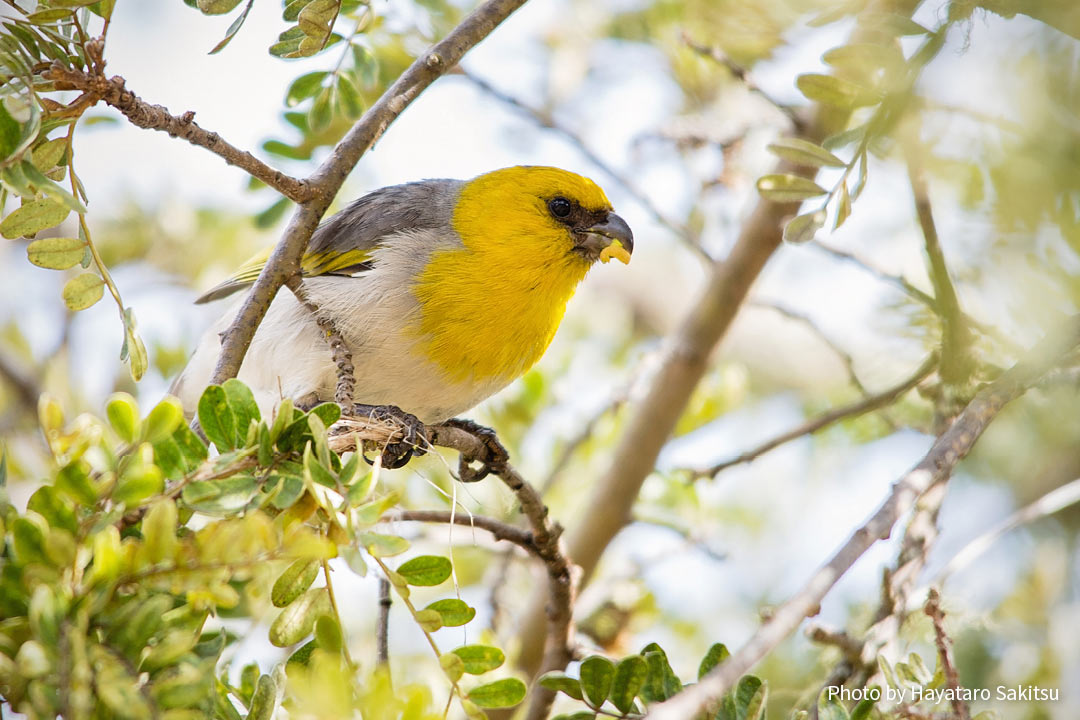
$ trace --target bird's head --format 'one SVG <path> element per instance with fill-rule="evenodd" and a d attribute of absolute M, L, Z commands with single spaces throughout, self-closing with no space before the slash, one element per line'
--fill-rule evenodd
<path fill-rule="evenodd" d="M 500 248 L 555 261 L 562 258 L 589 266 L 597 260 L 606 262 L 613 257 L 628 264 L 633 248 L 633 234 L 626 222 L 614 212 L 604 192 L 591 179 L 553 167 L 519 166 L 492 171 L 467 182 L 463 187 L 453 214 L 453 225 L 467 247 L 477 250 Z"/>

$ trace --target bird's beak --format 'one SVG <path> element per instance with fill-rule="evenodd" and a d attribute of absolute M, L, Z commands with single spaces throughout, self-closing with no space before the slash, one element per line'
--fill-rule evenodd
<path fill-rule="evenodd" d="M 582 231 L 583 238 L 579 241 L 578 246 L 588 254 L 606 264 L 612 257 L 628 265 L 633 249 L 633 234 L 627 223 L 617 214 L 610 212 L 604 222 L 592 226 Z"/>

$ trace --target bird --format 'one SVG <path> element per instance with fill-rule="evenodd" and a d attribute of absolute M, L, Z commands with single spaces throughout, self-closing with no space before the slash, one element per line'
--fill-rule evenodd
<path fill-rule="evenodd" d="M 383 409 L 402 420 L 428 424 L 451 421 L 519 378 L 540 359 L 554 336 L 575 289 L 596 262 L 616 259 L 629 264 L 634 245 L 632 231 L 595 181 L 556 167 L 517 166 L 493 170 L 469 180 L 429 179 L 381 188 L 365 194 L 322 223 L 313 234 L 300 266 L 307 298 L 334 324 L 351 353 L 356 381 L 353 400 L 357 407 Z M 251 389 L 263 414 L 269 416 L 285 397 L 301 408 L 333 400 L 337 371 L 325 331 L 319 328 L 311 311 L 285 289 L 277 294 L 255 334 L 237 377 Z M 171 390 L 191 416 L 217 365 L 221 339 L 240 308 L 243 298 L 233 303 L 205 333 Z M 197 304 L 223 299 L 253 284 L 269 257 L 269 248 L 242 265 L 233 275 L 198 298 Z"/>

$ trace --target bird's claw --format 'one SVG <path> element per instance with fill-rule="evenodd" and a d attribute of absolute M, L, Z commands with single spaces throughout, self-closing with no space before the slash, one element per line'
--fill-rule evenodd
<path fill-rule="evenodd" d="M 478 424 L 470 420 L 455 418 L 444 422 L 443 425 L 463 430 L 478 438 L 482 442 L 483 452 L 479 455 L 475 456 L 463 453 L 459 456 L 459 466 L 458 470 L 459 480 L 463 482 L 475 482 L 484 478 L 489 474 L 502 472 L 509 460 L 509 454 L 492 429 Z M 475 462 L 479 462 L 481 467 L 475 468 L 471 465 Z"/>
<path fill-rule="evenodd" d="M 387 469 L 395 469 L 405 466 L 413 456 L 418 457 L 424 455 L 429 444 L 429 439 L 425 425 L 415 416 L 392 405 L 380 406 L 353 404 L 351 415 L 395 424 L 400 430 L 401 440 L 386 444 L 381 450 L 382 466 Z M 365 454 L 363 459 L 370 464 L 374 464 Z"/>

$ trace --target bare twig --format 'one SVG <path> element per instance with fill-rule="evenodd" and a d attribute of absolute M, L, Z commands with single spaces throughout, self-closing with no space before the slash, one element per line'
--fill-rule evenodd
<path fill-rule="evenodd" d="M 656 222 L 669 230 L 690 249 L 702 259 L 711 262 L 711 258 L 701 246 L 699 240 L 691 230 L 681 223 L 665 215 L 632 181 L 601 158 L 588 146 L 580 136 L 554 120 L 550 113 L 534 108 L 520 100 L 496 88 L 487 81 L 463 70 L 457 74 L 467 79 L 479 89 L 514 109 L 541 127 L 549 130 L 561 136 L 592 164 L 612 179 L 643 208 L 651 215 Z"/>
<path fill-rule="evenodd" d="M 354 401 L 355 378 L 351 352 L 344 338 L 329 315 L 320 312 L 319 308 L 308 296 L 302 279 L 298 276 L 292 276 L 286 280 L 286 284 L 300 303 L 312 314 L 318 327 L 323 331 L 331 350 L 331 355 L 336 367 L 336 381 L 334 401 L 345 409 L 351 407 Z"/>
<path fill-rule="evenodd" d="M 942 352 L 940 374 L 945 385 L 965 385 L 969 380 L 975 366 L 971 353 L 972 335 L 960 306 L 956 291 L 948 270 L 934 220 L 928 189 L 916 147 L 913 142 L 905 143 L 906 164 L 919 224 L 923 234 L 931 281 L 934 289 L 935 306 L 942 323 Z"/>
<path fill-rule="evenodd" d="M 752 461 L 781 445 L 797 438 L 812 434 L 841 420 L 858 416 L 889 405 L 914 388 L 934 371 L 938 363 L 936 355 L 930 355 L 913 374 L 901 382 L 877 394 L 871 395 L 860 401 L 834 409 L 814 418 L 735 457 L 707 468 L 691 471 L 693 478 L 711 477 L 732 466 Z"/>
<path fill-rule="evenodd" d="M 970 451 L 977 440 L 1006 404 L 1020 396 L 1080 343 L 1080 316 L 1070 320 L 1067 331 L 1052 336 L 1040 343 L 1019 363 L 977 394 L 946 431 L 938 438 L 924 458 L 910 471 L 894 484 L 889 494 L 870 519 L 855 531 L 849 539 L 799 592 L 774 611 L 771 617 L 742 648 L 701 679 L 699 683 L 654 708 L 647 717 L 651 720 L 684 720 L 717 703 L 724 693 L 747 671 L 798 627 L 804 619 L 817 613 L 822 599 L 848 569 L 877 541 L 888 537 L 896 523 L 928 489 L 947 480 L 955 467 Z"/>
<path fill-rule="evenodd" d="M 944 629 L 944 613 L 940 605 L 940 596 L 937 588 L 931 588 L 924 609 L 926 615 L 930 617 L 933 625 L 940 664 L 944 672 L 947 687 L 952 690 L 951 697 L 951 703 L 957 720 L 970 720 L 970 710 L 967 704 L 962 698 L 963 694 L 958 675 L 952 656 L 951 641 Z"/>
<path fill-rule="evenodd" d="M 236 375 L 257 329 L 278 290 L 289 277 L 298 274 L 301 260 L 311 236 L 345 179 L 361 158 L 389 126 L 419 94 L 460 61 L 464 54 L 488 35 L 527 0 L 488 0 L 467 16 L 454 30 L 415 61 L 346 134 L 323 163 L 307 180 L 313 194 L 297 208 L 282 237 L 225 334 L 220 356 L 212 378 L 212 383 L 220 383 Z"/>
<path fill-rule="evenodd" d="M 844 366 L 851 384 L 864 396 L 870 395 L 858 376 L 852 355 L 840 346 L 809 316 L 777 303 L 754 299 L 748 301 L 748 305 L 770 310 L 801 324 L 811 332 L 835 354 Z"/>
<path fill-rule="evenodd" d="M 954 573 L 968 566 L 1005 534 L 1022 525 L 1053 514 L 1080 501 L 1080 479 L 1076 479 L 1049 492 L 1033 502 L 1018 510 L 969 542 L 953 556 L 937 575 L 934 582 L 939 584 Z"/>
<path fill-rule="evenodd" d="M 389 664 L 389 612 L 392 605 L 389 581 L 384 577 L 380 577 L 378 581 L 378 614 L 376 622 L 376 644 L 377 664 L 387 668 Z"/>
<path fill-rule="evenodd" d="M 515 544 L 533 556 L 540 557 L 539 552 L 529 532 L 493 518 L 482 516 L 471 516 L 436 510 L 399 510 L 386 516 L 388 520 L 434 523 L 453 524 L 486 530 L 497 540 L 502 540 Z"/>
<path fill-rule="evenodd" d="M 797 131 L 801 129 L 805 123 L 793 107 L 778 101 L 760 87 L 752 78 L 747 69 L 736 63 L 717 47 L 705 45 L 694 41 L 685 29 L 681 34 L 682 42 L 690 49 L 699 55 L 709 59 L 725 68 L 751 92 L 761 97 L 787 117 Z"/>
<path fill-rule="evenodd" d="M 236 148 L 215 132 L 205 130 L 194 121 L 195 113 L 188 111 L 179 116 L 173 115 L 164 106 L 147 103 L 125 87 L 125 78 L 118 76 L 108 78 L 97 72 L 88 73 L 72 68 L 67 68 L 58 62 L 49 67 L 48 78 L 87 93 L 87 103 L 94 104 L 99 98 L 118 110 L 133 124 L 141 128 L 162 131 L 215 153 L 229 164 L 238 167 L 295 202 L 304 202 L 312 196 L 312 191 L 306 180 L 299 180 L 269 166 L 250 153 Z"/>

